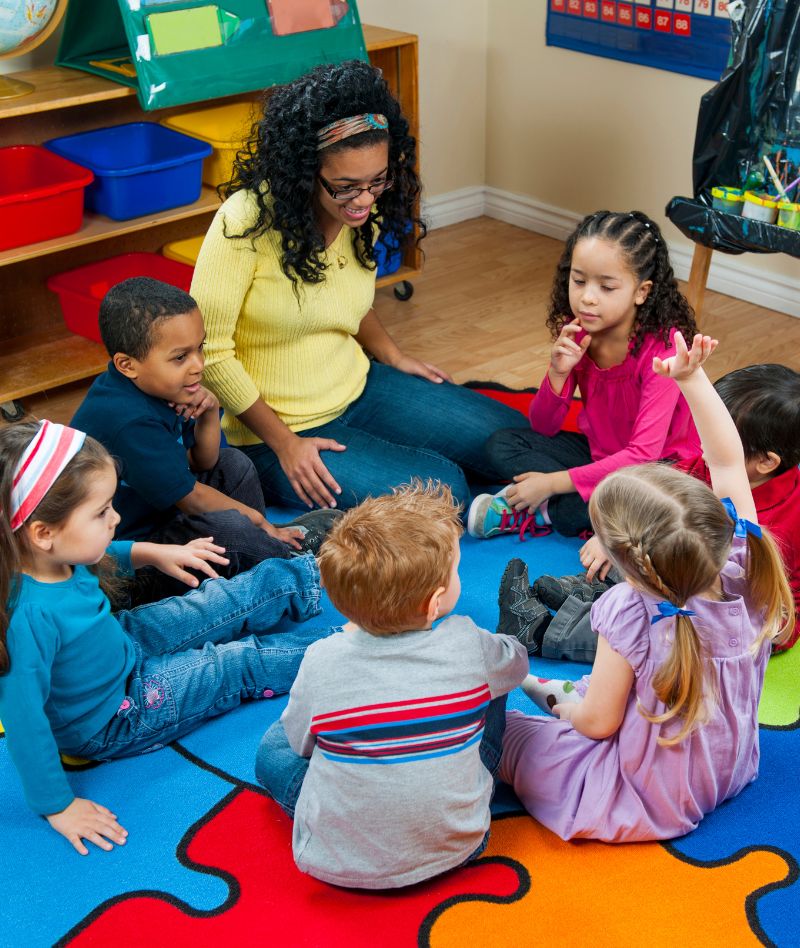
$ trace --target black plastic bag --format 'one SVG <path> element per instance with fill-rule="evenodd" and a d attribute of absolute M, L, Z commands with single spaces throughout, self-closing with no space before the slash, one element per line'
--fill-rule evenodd
<path fill-rule="evenodd" d="M 800 257 L 800 232 L 712 210 L 712 187 L 723 186 L 780 194 L 763 158 L 767 156 L 784 190 L 800 173 L 800 0 L 736 0 L 729 5 L 732 30 L 731 59 L 718 84 L 701 98 L 693 156 L 694 199 L 674 198 L 666 209 L 667 216 L 693 241 L 730 253 L 753 252 L 782 252 Z M 793 202 L 799 200 L 800 184 L 787 190 Z"/>

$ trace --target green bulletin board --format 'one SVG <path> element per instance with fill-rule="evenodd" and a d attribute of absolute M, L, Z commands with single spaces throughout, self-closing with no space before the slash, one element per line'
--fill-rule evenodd
<path fill-rule="evenodd" d="M 255 90 L 290 81 L 317 64 L 368 58 L 355 0 L 221 0 L 217 3 L 197 0 L 70 0 L 57 63 L 101 75 L 137 89 L 142 109 L 151 110 Z"/>

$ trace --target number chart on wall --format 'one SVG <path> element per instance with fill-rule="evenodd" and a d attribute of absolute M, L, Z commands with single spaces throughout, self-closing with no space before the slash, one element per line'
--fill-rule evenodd
<path fill-rule="evenodd" d="M 730 20 L 728 14 L 729 0 L 631 0 L 625 3 L 618 0 L 549 0 L 547 27 L 547 44 L 577 51 L 710 79 L 718 80 L 727 63 L 730 47 Z"/>

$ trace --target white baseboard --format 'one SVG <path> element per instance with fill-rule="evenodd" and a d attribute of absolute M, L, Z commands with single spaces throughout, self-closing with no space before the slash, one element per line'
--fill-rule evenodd
<path fill-rule="evenodd" d="M 565 240 L 581 219 L 582 215 L 538 201 L 529 197 L 490 187 L 475 186 L 439 195 L 424 202 L 423 209 L 429 226 L 433 229 L 484 215 L 560 240 Z M 708 289 L 800 318 L 800 278 L 768 273 L 742 262 L 742 257 L 717 253 L 713 257 L 707 283 Z M 680 279 L 688 279 L 693 251 L 685 246 L 669 244 L 670 255 L 676 276 Z"/>

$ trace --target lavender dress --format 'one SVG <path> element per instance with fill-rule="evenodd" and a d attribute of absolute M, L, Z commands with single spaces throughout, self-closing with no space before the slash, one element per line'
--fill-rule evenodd
<path fill-rule="evenodd" d="M 657 714 L 666 709 L 655 697 L 651 681 L 668 654 L 675 624 L 673 618 L 650 624 L 659 601 L 624 582 L 611 589 L 592 607 L 592 626 L 633 667 L 635 678 L 620 729 L 611 737 L 597 741 L 581 735 L 568 721 L 508 712 L 500 777 L 511 784 L 530 815 L 564 839 L 582 837 L 614 842 L 666 839 L 685 834 L 696 827 L 703 816 L 739 792 L 758 775 L 759 752 L 757 710 L 770 648 L 765 642 L 754 655 L 749 649 L 763 627 L 762 615 L 748 603 L 744 571 L 747 544 L 737 538 L 721 577 L 726 601 L 717 602 L 695 597 L 687 605 L 696 612 L 695 626 L 704 641 L 719 682 L 719 697 L 709 720 L 676 746 L 664 747 L 657 743 L 658 734 L 673 735 L 681 726 L 674 721 L 653 726 L 638 711 L 637 704 Z M 590 680 L 588 675 L 576 684 L 584 694 Z"/>

